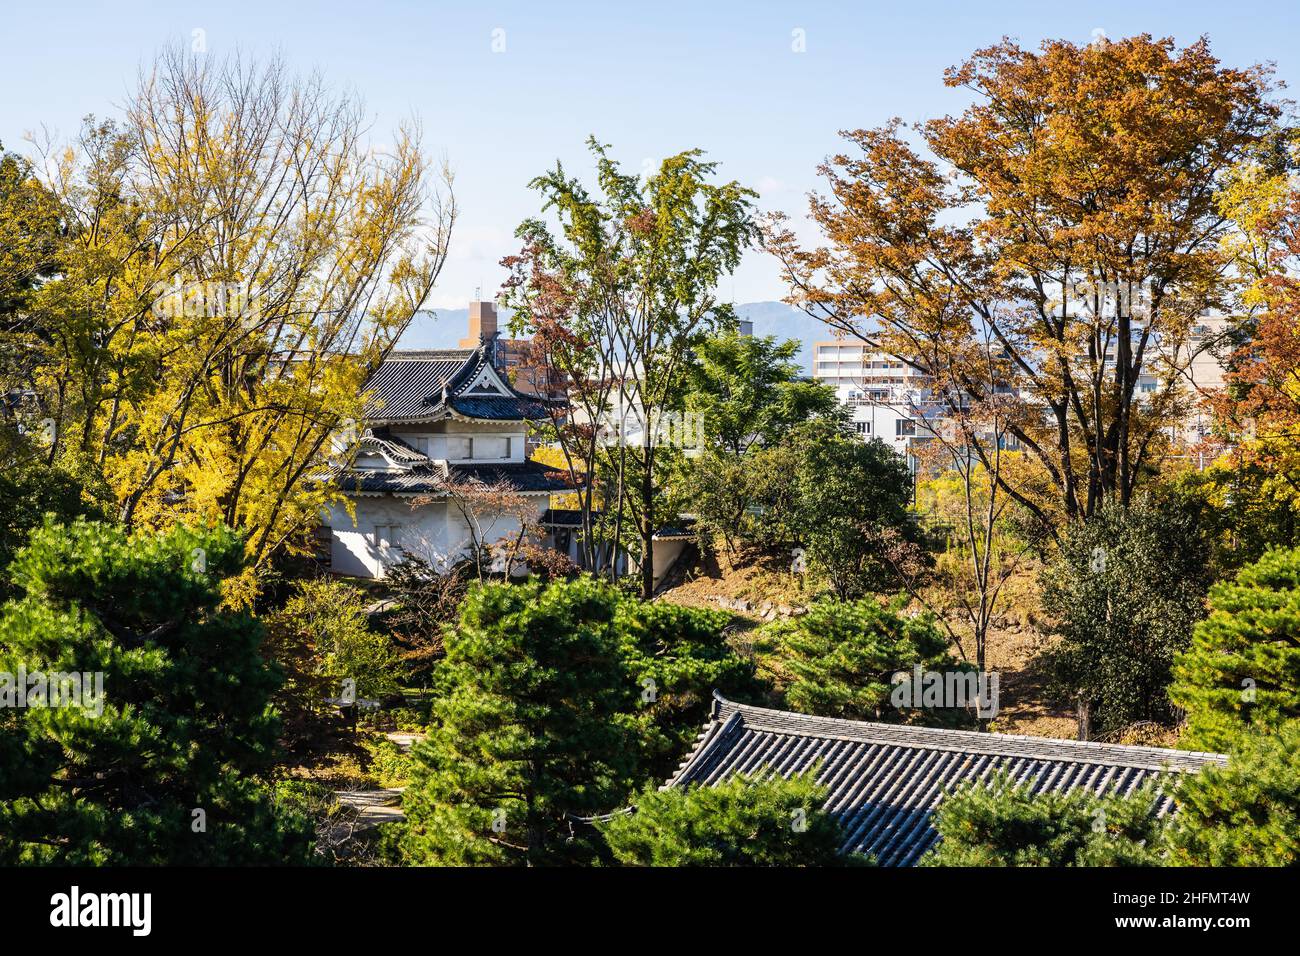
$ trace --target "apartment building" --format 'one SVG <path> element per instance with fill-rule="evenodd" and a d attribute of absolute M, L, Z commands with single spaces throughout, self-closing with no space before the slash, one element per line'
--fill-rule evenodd
<path fill-rule="evenodd" d="M 1191 398 L 1193 407 L 1171 437 L 1189 447 L 1197 446 L 1210 436 L 1212 429 L 1212 419 L 1206 395 L 1224 387 L 1225 381 L 1225 361 L 1230 350 L 1227 338 L 1229 318 L 1219 315 L 1204 315 L 1192 327 L 1185 348 L 1175 356 L 1172 366 Z M 1138 385 L 1145 390 L 1149 388 L 1145 374 Z"/>
<path fill-rule="evenodd" d="M 813 378 L 834 388 L 839 402 L 848 409 L 854 430 L 865 439 L 878 438 L 901 455 L 909 456 L 917 443 L 933 440 L 932 431 L 940 418 L 940 408 L 929 398 L 927 377 L 894 357 L 871 349 L 862 343 L 849 340 L 813 342 Z"/>
<path fill-rule="evenodd" d="M 848 409 L 854 429 L 864 437 L 877 437 L 903 455 L 909 455 L 917 444 L 933 439 L 933 431 L 943 419 L 943 408 L 931 397 L 926 376 L 893 356 L 873 350 L 862 343 L 847 339 L 814 343 L 813 378 L 835 388 L 839 402 Z M 1155 337 L 1149 342 L 1138 387 L 1138 398 L 1156 395 L 1172 377 L 1179 382 L 1190 407 L 1181 422 L 1171 428 L 1170 439 L 1187 450 L 1200 446 L 1212 432 L 1212 418 L 1206 396 L 1224 385 L 1228 317 L 1206 311 L 1193 326 L 1187 340 L 1171 350 Z M 1116 349 L 1113 342 L 1104 357 L 1108 367 L 1114 368 Z"/>

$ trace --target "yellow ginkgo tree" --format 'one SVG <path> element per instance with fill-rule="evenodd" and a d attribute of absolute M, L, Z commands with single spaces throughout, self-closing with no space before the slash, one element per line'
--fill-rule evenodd
<path fill-rule="evenodd" d="M 34 296 L 31 383 L 49 420 L 49 459 L 103 478 L 126 526 L 156 528 L 180 521 L 221 522 L 244 532 L 254 569 L 280 550 L 304 547 L 323 507 L 340 496 L 331 479 L 340 431 L 362 416 L 365 383 L 426 299 L 445 261 L 456 209 L 448 166 L 432 166 L 422 153 L 418 127 L 401 127 L 384 148 L 370 144 L 366 116 L 356 99 L 331 92 L 320 77 L 293 78 L 279 62 L 216 61 L 174 50 L 161 54 L 116 122 L 88 123 L 76 147 L 46 154 L 47 181 L 64 206 L 69 235 L 53 278 Z"/>

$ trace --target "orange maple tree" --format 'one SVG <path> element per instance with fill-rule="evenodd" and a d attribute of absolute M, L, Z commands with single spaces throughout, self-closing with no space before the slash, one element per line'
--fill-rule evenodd
<path fill-rule="evenodd" d="M 830 192 L 812 196 L 810 213 L 826 240 L 820 248 L 805 249 L 781 214 L 767 220 L 764 243 L 781 261 L 794 303 L 838 331 L 903 360 L 929 379 L 933 403 L 952 410 L 996 393 L 1015 397 L 1006 428 L 1031 468 L 1003 469 L 998 483 L 1045 524 L 1088 518 L 1111 496 L 1127 503 L 1140 480 L 1171 450 L 1171 430 L 1198 397 L 1186 382 L 1192 356 L 1212 343 L 1194 342 L 1189 330 L 1206 309 L 1231 311 L 1238 286 L 1223 240 L 1238 228 L 1218 199 L 1234 171 L 1274 136 L 1280 114 L 1268 68 L 1221 66 L 1205 38 L 1186 47 L 1145 36 L 1081 45 L 1057 39 L 1030 51 L 1007 39 L 946 72 L 946 85 L 968 91 L 973 100 L 962 113 L 906 127 L 900 122 L 841 134 L 852 150 L 829 158 L 819 169 Z M 973 371 L 987 366 L 981 344 L 991 337 L 1001 366 L 995 380 Z M 989 440 L 973 430 L 970 447 L 983 460 L 990 456 Z"/>

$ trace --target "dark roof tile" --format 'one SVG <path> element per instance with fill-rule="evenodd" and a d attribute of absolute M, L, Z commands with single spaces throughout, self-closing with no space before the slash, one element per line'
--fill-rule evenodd
<path fill-rule="evenodd" d="M 1127 792 L 1168 772 L 1191 772 L 1227 759 L 1218 754 L 873 723 L 818 717 L 738 704 L 715 695 L 715 712 L 693 751 L 666 786 L 713 785 L 738 772 L 751 773 L 764 769 L 787 776 L 803 772 L 821 762 L 818 779 L 828 790 L 825 808 L 839 819 L 845 835 L 842 851 L 872 854 L 881 865 L 913 865 L 938 839 L 930 821 L 935 808 L 951 788 L 1005 771 L 1017 782 L 1030 782 L 1036 792 L 1086 790 L 1094 793 Z M 1157 812 L 1170 811 L 1172 801 L 1163 796 Z"/>
<path fill-rule="evenodd" d="M 513 490 L 533 492 L 558 492 L 574 490 L 567 474 L 539 462 L 530 460 L 526 462 L 496 465 L 450 465 L 450 481 L 461 483 L 478 483 L 489 485 L 503 482 Z"/>
<path fill-rule="evenodd" d="M 366 389 L 371 392 L 364 416 L 368 421 L 379 422 L 418 418 L 431 415 L 442 398 L 443 389 L 462 368 L 473 353 L 467 350 L 458 357 L 411 358 L 395 355 L 384 361 L 367 382 Z"/>
<path fill-rule="evenodd" d="M 547 417 L 547 404 L 539 398 L 519 392 L 498 372 L 509 390 L 507 395 L 473 393 L 468 387 L 488 361 L 486 347 L 473 349 L 393 352 L 368 380 L 366 387 L 370 394 L 365 413 L 367 422 L 376 424 L 429 421 L 455 414 L 470 418 L 503 421 L 523 421 Z"/>
<path fill-rule="evenodd" d="M 531 461 L 493 465 L 450 465 L 446 474 L 437 466 L 418 466 L 407 471 L 383 471 L 364 469 L 354 469 L 341 474 L 338 487 L 346 493 L 445 494 L 449 484 L 479 483 L 490 486 L 502 481 L 513 491 L 533 493 L 572 491 L 566 475 L 538 462 Z"/>

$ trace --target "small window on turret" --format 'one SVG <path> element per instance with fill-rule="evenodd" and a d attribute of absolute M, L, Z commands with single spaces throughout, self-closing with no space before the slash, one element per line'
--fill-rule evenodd
<path fill-rule="evenodd" d="M 474 443 L 474 458 L 484 460 L 500 460 L 508 458 L 510 454 L 509 438 L 502 436 L 477 436 Z"/>

